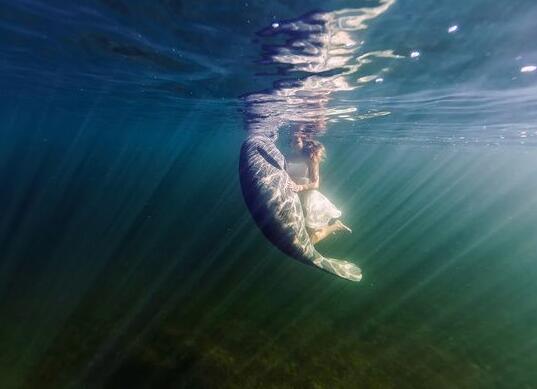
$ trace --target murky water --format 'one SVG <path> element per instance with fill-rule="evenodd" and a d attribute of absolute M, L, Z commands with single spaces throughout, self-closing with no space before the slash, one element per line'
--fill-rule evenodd
<path fill-rule="evenodd" d="M 394 388 L 536 388 L 536 277 L 537 173 L 536 162 L 537 48 L 533 40 L 537 7 L 532 1 L 315 1 L 251 3 L 162 1 L 134 5 L 124 1 L 45 2 L 24 0 L 0 2 L 0 41 L 2 49 L 0 87 L 0 387 L 5 388 L 349 387 Z M 327 129 L 316 133 L 329 154 L 321 169 L 322 191 L 342 209 L 344 221 L 353 228 L 353 234 L 330 237 L 319 245 L 319 251 L 358 263 L 365 277 L 359 284 L 348 282 L 288 258 L 268 242 L 254 224 L 241 196 L 237 156 L 248 131 L 278 129 L 283 152 L 293 125 L 318 123 L 321 118 Z"/>

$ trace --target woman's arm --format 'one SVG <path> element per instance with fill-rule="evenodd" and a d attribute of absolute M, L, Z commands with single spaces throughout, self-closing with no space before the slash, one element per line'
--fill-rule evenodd
<path fill-rule="evenodd" d="M 310 183 L 306 185 L 308 185 L 310 190 L 313 189 L 319 189 L 320 179 L 320 163 L 318 159 L 314 158 L 312 158 L 309 162 L 309 173 Z"/>

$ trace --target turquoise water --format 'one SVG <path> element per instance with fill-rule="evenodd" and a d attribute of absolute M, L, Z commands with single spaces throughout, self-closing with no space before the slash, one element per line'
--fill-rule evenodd
<path fill-rule="evenodd" d="M 383 5 L 376 1 L 232 2 L 154 2 L 136 5 L 118 1 L 80 2 L 0 1 L 0 42 L 2 49 L 0 87 L 0 387 L 5 388 L 191 388 L 195 387 L 536 388 L 536 276 L 537 174 L 535 138 L 537 48 L 533 40 L 537 7 L 532 1 L 396 1 L 381 12 L 366 13 Z M 340 207 L 354 234 L 331 237 L 319 245 L 319 251 L 358 263 L 365 278 L 353 284 L 288 258 L 267 241 L 256 227 L 242 199 L 238 174 L 238 152 L 250 126 L 280 126 L 280 144 L 285 151 L 290 123 L 308 121 L 320 113 L 328 120 L 326 132 L 320 135 L 329 155 L 322 167 L 322 191 Z M 335 19 L 336 30 L 348 26 L 349 52 L 329 54 L 320 64 L 316 50 L 290 65 L 313 36 L 298 28 L 298 33 L 279 33 L 287 25 L 312 26 L 312 14 Z M 372 15 L 359 30 L 350 16 Z M 297 99 L 281 98 L 280 92 L 292 90 Z M 314 88 L 311 80 L 335 80 Z M 318 96 L 328 96 L 321 109 Z M 311 44 L 322 52 L 324 43 Z"/>

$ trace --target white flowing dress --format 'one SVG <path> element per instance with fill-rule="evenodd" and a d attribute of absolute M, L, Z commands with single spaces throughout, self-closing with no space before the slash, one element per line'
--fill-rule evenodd
<path fill-rule="evenodd" d="M 305 223 L 308 228 L 317 229 L 327 226 L 331 220 L 340 218 L 342 214 L 340 210 L 327 198 L 317 190 L 307 190 L 299 193 L 305 218 Z M 310 182 L 308 168 L 307 164 L 301 160 L 287 163 L 287 172 L 297 184 L 306 184 Z"/>

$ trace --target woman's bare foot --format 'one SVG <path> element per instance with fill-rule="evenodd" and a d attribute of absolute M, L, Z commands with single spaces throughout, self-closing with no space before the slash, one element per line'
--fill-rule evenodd
<path fill-rule="evenodd" d="M 338 227 L 338 230 L 345 231 L 352 233 L 352 231 L 349 227 L 344 224 L 339 220 L 337 220 L 333 223 Z"/>

